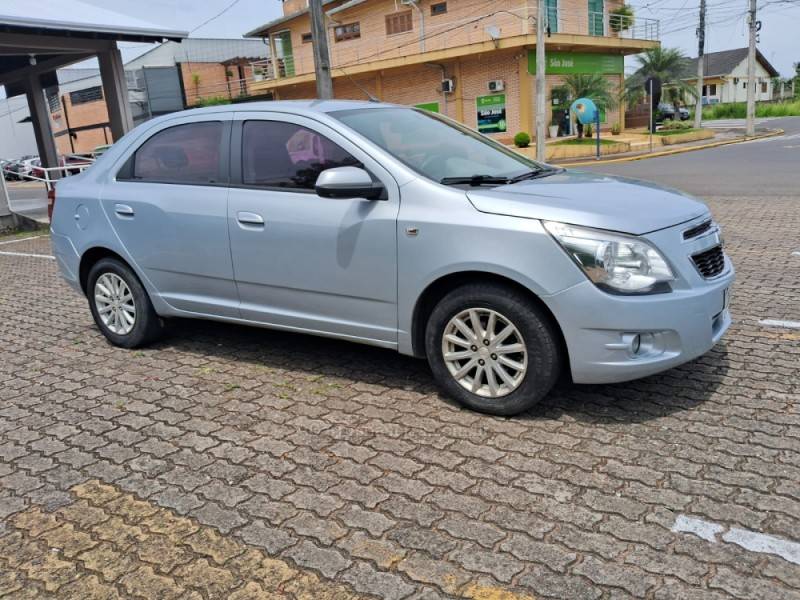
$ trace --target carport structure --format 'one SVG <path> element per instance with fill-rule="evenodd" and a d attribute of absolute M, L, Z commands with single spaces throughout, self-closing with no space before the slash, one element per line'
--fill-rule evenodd
<path fill-rule="evenodd" d="M 71 64 L 94 57 L 98 59 L 113 141 L 117 140 L 133 126 L 122 59 L 116 42 L 160 42 L 166 40 L 179 40 L 188 36 L 188 32 L 169 30 L 78 0 L 40 0 L 32 5 L 21 2 L 5 2 L 0 8 L 0 85 L 4 85 L 7 97 L 26 94 L 40 159 L 45 168 L 59 167 L 55 142 L 53 138 L 47 101 L 43 90 L 58 84 L 56 70 Z"/>

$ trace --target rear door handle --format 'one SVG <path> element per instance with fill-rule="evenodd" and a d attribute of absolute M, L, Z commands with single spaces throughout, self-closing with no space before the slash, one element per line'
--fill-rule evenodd
<path fill-rule="evenodd" d="M 115 204 L 115 214 L 126 217 L 134 217 L 134 212 L 133 208 L 127 205 L 123 204 Z"/>
<path fill-rule="evenodd" d="M 238 222 L 244 225 L 257 226 L 264 226 L 264 220 L 262 216 L 255 213 L 249 212 L 237 212 L 237 218 Z"/>

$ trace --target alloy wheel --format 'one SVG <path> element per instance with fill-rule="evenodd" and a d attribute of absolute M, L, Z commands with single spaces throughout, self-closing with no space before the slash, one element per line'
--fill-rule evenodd
<path fill-rule="evenodd" d="M 528 357 L 525 342 L 519 330 L 508 318 L 496 311 L 485 308 L 470 308 L 455 315 L 446 325 L 442 339 L 442 350 L 444 361 L 451 375 L 464 388 L 480 397 L 499 398 L 508 395 L 519 387 L 527 373 Z"/>
<path fill-rule="evenodd" d="M 126 282 L 118 274 L 107 272 L 98 277 L 94 289 L 94 297 L 96 310 L 103 324 L 113 333 L 120 335 L 126 335 L 133 329 L 136 319 L 136 309 L 132 293 Z"/>

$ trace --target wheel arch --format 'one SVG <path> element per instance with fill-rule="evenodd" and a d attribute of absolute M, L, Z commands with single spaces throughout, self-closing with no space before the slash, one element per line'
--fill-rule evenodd
<path fill-rule="evenodd" d="M 121 262 L 130 268 L 130 263 L 118 253 L 106 247 L 100 246 L 95 246 L 85 251 L 81 257 L 79 267 L 79 281 L 82 291 L 86 294 L 89 273 L 94 265 L 100 260 L 104 258 L 113 258 Z"/>
<path fill-rule="evenodd" d="M 564 334 L 558 321 L 550 309 L 535 292 L 512 278 L 487 271 L 468 270 L 450 273 L 442 276 L 430 283 L 419 296 L 414 308 L 412 316 L 411 337 L 413 355 L 422 358 L 426 358 L 425 343 L 425 329 L 431 313 L 438 302 L 450 291 L 461 285 L 480 282 L 491 282 L 517 290 L 530 299 L 550 321 L 558 337 L 557 342 L 565 364 L 565 372 L 569 372 L 569 358 Z"/>

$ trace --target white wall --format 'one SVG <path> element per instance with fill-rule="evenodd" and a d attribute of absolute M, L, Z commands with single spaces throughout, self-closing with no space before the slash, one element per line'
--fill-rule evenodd
<path fill-rule="evenodd" d="M 13 159 L 26 155 L 38 155 L 32 124 L 30 122 L 22 123 L 18 122 L 30 116 L 29 115 L 27 100 L 23 94 L 9 99 L 0 99 L 0 158 Z"/>
<path fill-rule="evenodd" d="M 747 98 L 747 91 L 745 84 L 747 81 L 747 60 L 743 60 L 740 64 L 736 66 L 728 76 L 725 84 L 719 92 L 721 91 L 720 102 L 746 102 Z M 769 100 L 772 98 L 772 82 L 768 71 L 758 62 L 756 62 L 756 93 L 755 97 L 756 101 Z M 766 83 L 766 91 L 762 93 L 761 86 L 762 81 Z M 738 79 L 738 82 L 734 83 L 734 79 Z"/>

